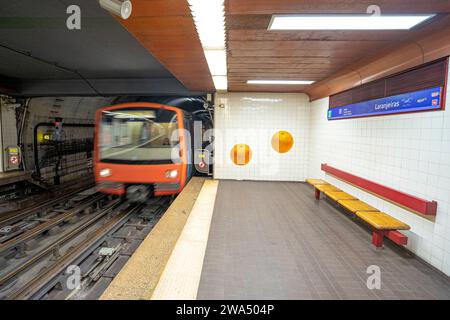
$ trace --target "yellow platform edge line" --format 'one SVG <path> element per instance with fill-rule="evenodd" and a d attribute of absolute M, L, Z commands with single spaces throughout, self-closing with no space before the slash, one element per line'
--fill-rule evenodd
<path fill-rule="evenodd" d="M 152 296 L 151 300 L 192 300 L 196 299 L 201 276 L 204 258 L 208 240 L 210 227 L 214 209 L 215 200 L 219 182 L 216 180 L 207 180 L 204 184 L 197 200 L 175 247 L 169 259 L 158 284 Z"/>
<path fill-rule="evenodd" d="M 99 300 L 148 300 L 150 299 L 171 254 L 200 193 L 206 178 L 193 177 L 167 210 L 161 218 L 113 280 L 101 296 Z"/>

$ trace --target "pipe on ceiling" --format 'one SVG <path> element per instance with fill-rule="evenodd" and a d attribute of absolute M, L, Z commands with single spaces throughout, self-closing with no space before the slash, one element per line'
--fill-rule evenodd
<path fill-rule="evenodd" d="M 450 26 L 438 32 L 419 39 L 409 41 L 400 45 L 398 48 L 391 51 L 375 57 L 368 61 L 361 61 L 326 79 L 318 82 L 306 91 L 312 101 L 330 96 L 357 86 L 416 67 L 422 64 L 436 60 L 450 55 Z"/>

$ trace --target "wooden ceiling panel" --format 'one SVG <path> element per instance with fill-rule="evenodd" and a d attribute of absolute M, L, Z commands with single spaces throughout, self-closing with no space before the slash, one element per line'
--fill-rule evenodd
<path fill-rule="evenodd" d="M 169 13 L 172 16 L 177 16 L 184 15 L 188 16 L 191 14 L 189 7 L 184 5 L 178 0 L 135 0 L 132 2 L 133 6 L 133 17 L 161 17 L 168 16 Z"/>
<path fill-rule="evenodd" d="M 394 41 L 403 36 L 407 35 L 408 31 L 401 30 L 385 31 L 343 31 L 339 30 L 333 31 L 283 31 L 273 30 L 269 31 L 264 29 L 228 29 L 228 40 L 231 41 L 303 41 L 307 40 L 312 41 L 388 41 Z"/>
<path fill-rule="evenodd" d="M 450 9 L 449 1 L 433 0 L 414 0 L 410 1 L 396 0 L 376 1 L 383 13 L 439 13 L 438 16 L 412 30 L 379 31 L 375 30 L 363 31 L 275 31 L 267 30 L 272 14 L 317 13 L 365 13 L 368 6 L 374 4 L 372 0 L 365 1 L 345 0 L 341 1 L 321 0 L 312 1 L 302 0 L 225 0 L 227 39 L 227 55 L 229 91 L 295 92 L 308 90 L 309 86 L 274 86 L 248 85 L 245 81 L 254 79 L 299 80 L 320 81 L 351 67 L 354 63 L 362 59 L 370 59 L 381 52 L 388 52 L 407 39 L 434 32 L 448 25 Z"/>
<path fill-rule="evenodd" d="M 188 4 L 186 0 L 133 0 L 133 15 L 127 20 L 118 19 L 123 26 L 156 58 L 188 89 L 192 91 L 211 92 L 215 91 L 210 73 Z"/>
<path fill-rule="evenodd" d="M 383 13 L 450 13 L 450 7 L 447 0 L 380 0 L 376 1 L 370 0 L 354 1 L 356 0 L 341 0 L 339 1 L 333 0 L 246 0 L 228 0 L 228 14 L 234 15 L 245 14 L 271 14 L 275 13 L 279 14 L 298 13 L 365 13 L 368 6 L 372 4 L 379 5 Z"/>
<path fill-rule="evenodd" d="M 334 65 L 344 63 L 351 61 L 351 58 L 343 58 L 321 57 L 301 57 L 297 56 L 289 57 L 250 57 L 252 58 L 244 57 L 232 57 L 228 56 L 227 58 L 228 64 L 238 64 L 244 66 L 249 63 L 274 64 L 317 64 L 326 65 L 330 64 Z"/>
<path fill-rule="evenodd" d="M 228 50 L 271 50 L 275 49 L 280 50 L 320 50 L 321 55 L 324 56 L 323 52 L 330 50 L 343 51 L 349 51 L 347 48 L 343 47 L 343 41 L 325 40 L 327 41 L 306 41 L 308 40 L 300 41 L 231 41 L 229 40 L 227 44 Z M 345 45 L 351 46 L 354 51 L 360 49 L 367 50 L 376 44 L 370 41 L 354 41 L 350 40 L 345 42 Z M 392 43 L 392 41 L 377 41 L 376 45 L 384 45 Z"/>

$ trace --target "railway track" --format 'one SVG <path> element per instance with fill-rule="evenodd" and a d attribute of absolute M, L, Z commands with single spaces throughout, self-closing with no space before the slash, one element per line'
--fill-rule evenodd
<path fill-rule="evenodd" d="M 110 277 L 112 270 L 120 269 L 117 264 L 123 264 L 156 223 L 169 204 L 170 198 L 156 198 L 147 204 L 133 205 L 119 198 L 111 199 L 103 195 L 93 194 L 75 207 L 49 219 L 29 230 L 0 244 L 0 257 L 3 256 L 6 262 L 0 270 L 0 299 L 79 299 L 97 297 L 101 294 L 101 287 Z M 67 268 L 71 266 L 80 267 L 80 287 L 71 288 L 67 284 Z M 26 247 L 30 242 L 38 245 L 34 248 Z M 55 234 L 48 232 L 55 228 L 59 231 Z M 139 235 L 133 239 L 133 232 Z M 109 272 L 109 276 L 105 278 L 104 274 Z"/>
<path fill-rule="evenodd" d="M 94 187 L 94 184 L 88 184 L 64 194 L 60 195 L 55 198 L 21 209 L 5 212 L 0 214 L 0 228 L 6 226 L 13 224 L 30 216 L 36 214 L 40 214 L 44 213 L 49 210 L 54 206 L 63 203 L 72 198 L 77 194 Z"/>

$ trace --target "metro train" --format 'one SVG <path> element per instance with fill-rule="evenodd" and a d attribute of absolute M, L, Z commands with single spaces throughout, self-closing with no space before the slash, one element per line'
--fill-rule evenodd
<path fill-rule="evenodd" d="M 132 201 L 141 202 L 150 197 L 179 194 L 196 170 L 192 160 L 195 155 L 194 141 L 208 129 L 208 125 L 203 122 L 196 121 L 195 112 L 189 112 L 180 108 L 156 103 L 138 102 L 120 104 L 99 109 L 96 113 L 96 120 L 94 150 L 94 166 L 97 189 L 104 193 L 125 196 Z M 202 123 L 199 129 L 198 123 Z"/>

